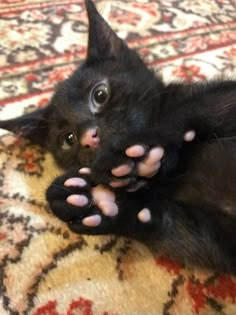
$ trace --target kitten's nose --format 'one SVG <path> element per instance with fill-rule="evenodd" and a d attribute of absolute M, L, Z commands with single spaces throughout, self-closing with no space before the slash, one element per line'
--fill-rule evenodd
<path fill-rule="evenodd" d="M 93 148 L 97 148 L 99 145 L 100 141 L 98 133 L 98 128 L 96 127 L 92 128 L 90 128 L 85 131 L 82 135 L 80 142 L 83 146 Z"/>

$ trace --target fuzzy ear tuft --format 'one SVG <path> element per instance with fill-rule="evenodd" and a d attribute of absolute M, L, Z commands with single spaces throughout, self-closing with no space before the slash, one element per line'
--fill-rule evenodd
<path fill-rule="evenodd" d="M 117 57 L 121 54 L 122 50 L 127 49 L 126 45 L 115 33 L 103 18 L 98 12 L 94 4 L 91 0 L 85 0 L 89 21 L 89 29 L 88 48 L 87 59 L 100 59 L 113 57 Z"/>
<path fill-rule="evenodd" d="M 50 106 L 46 106 L 45 108 L 42 108 L 35 111 L 16 118 L 0 121 L 0 128 L 8 130 L 20 136 L 24 137 L 28 139 L 34 143 L 42 146 L 46 146 L 47 144 L 49 126 L 48 123 L 48 118 L 50 111 Z"/>

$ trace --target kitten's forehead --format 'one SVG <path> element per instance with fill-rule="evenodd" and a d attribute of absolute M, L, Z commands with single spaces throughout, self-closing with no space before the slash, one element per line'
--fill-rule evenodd
<path fill-rule="evenodd" d="M 94 119 L 90 111 L 88 106 L 89 96 L 89 85 L 90 85 L 88 81 L 78 82 L 72 80 L 66 80 L 59 86 L 52 100 L 52 104 L 54 108 L 53 114 L 54 116 L 53 120 L 59 128 L 63 126 L 70 125 L 75 127 L 84 125 Z"/>
<path fill-rule="evenodd" d="M 110 115 L 113 110 L 115 110 L 133 107 L 137 103 L 146 102 L 146 91 L 150 89 L 152 82 L 156 81 L 152 72 L 145 67 L 131 65 L 127 67 L 127 63 L 123 63 L 123 60 L 112 58 L 106 58 L 92 63 L 91 60 L 87 60 L 66 80 L 60 84 L 54 97 L 53 104 L 56 109 L 57 120 L 60 121 L 67 122 L 72 125 L 85 125 L 93 124 L 97 118 L 92 114 L 90 104 L 92 91 L 98 84 L 103 83 L 109 85 L 111 100 L 106 108 Z"/>

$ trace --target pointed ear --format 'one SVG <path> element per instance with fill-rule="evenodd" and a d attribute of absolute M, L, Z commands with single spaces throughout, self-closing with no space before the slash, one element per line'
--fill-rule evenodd
<path fill-rule="evenodd" d="M 85 0 L 89 21 L 89 28 L 88 47 L 87 60 L 92 59 L 101 59 L 120 56 L 121 52 L 128 49 L 126 45 L 115 33 L 107 23 L 98 12 L 95 6 L 91 0 Z"/>
<path fill-rule="evenodd" d="M 49 126 L 48 123 L 48 119 L 50 112 L 51 108 L 49 105 L 45 107 L 35 111 L 16 118 L 3 121 L 0 121 L 0 128 L 8 130 L 20 136 L 24 137 L 28 139 L 34 143 L 42 146 L 46 146 L 47 144 Z"/>

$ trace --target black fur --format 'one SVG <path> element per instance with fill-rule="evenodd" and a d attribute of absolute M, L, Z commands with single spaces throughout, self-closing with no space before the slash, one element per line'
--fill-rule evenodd
<path fill-rule="evenodd" d="M 236 81 L 231 80 L 225 81 L 221 80 L 190 85 L 178 84 L 165 85 L 145 65 L 136 52 L 130 50 L 122 40 L 118 38 L 108 25 L 98 13 L 91 0 L 86 1 L 90 25 L 89 34 L 88 55 L 83 65 L 67 80 L 60 84 L 50 103 L 46 108 L 16 119 L 0 122 L 0 127 L 14 131 L 49 149 L 59 164 L 66 169 L 66 174 L 56 179 L 47 191 L 47 199 L 54 214 L 70 224 L 71 229 L 79 233 L 96 234 L 110 233 L 128 236 L 145 241 L 152 247 L 173 258 L 186 263 L 228 272 L 236 272 L 236 121 Z M 133 193 L 129 193 L 122 189 L 116 190 L 116 200 L 119 207 L 119 213 L 115 218 L 104 217 L 100 226 L 91 228 L 82 225 L 81 220 L 86 216 L 100 212 L 95 206 L 85 207 L 79 210 L 67 204 L 65 199 L 72 193 L 83 193 L 90 199 L 91 186 L 101 183 L 107 185 L 111 179 L 111 168 L 127 162 L 135 167 L 135 161 L 126 157 L 124 152 L 127 147 L 136 143 L 144 144 L 149 147 L 160 145 L 166 149 L 160 172 L 151 179 L 147 180 L 144 187 Z M 95 85 L 105 80 L 110 87 L 110 98 L 99 113 L 92 114 L 90 106 L 91 92 Z M 78 169 L 81 165 L 93 168 L 91 176 L 84 175 L 89 184 L 84 189 L 72 188 L 64 189 L 64 180 L 78 175 Z M 79 141 L 84 131 L 91 126 L 98 126 L 101 143 L 99 149 L 91 149 L 81 145 Z M 62 133 L 74 132 L 78 140 L 69 150 L 63 150 L 59 140 Z M 143 208 L 149 208 L 153 217 L 150 223 L 144 224 L 137 220 L 137 213 Z M 183 141 L 184 132 L 194 128 L 197 138 L 190 144 Z M 133 166 L 133 172 L 129 175 L 130 186 L 135 185 L 143 178 L 137 177 Z"/>

